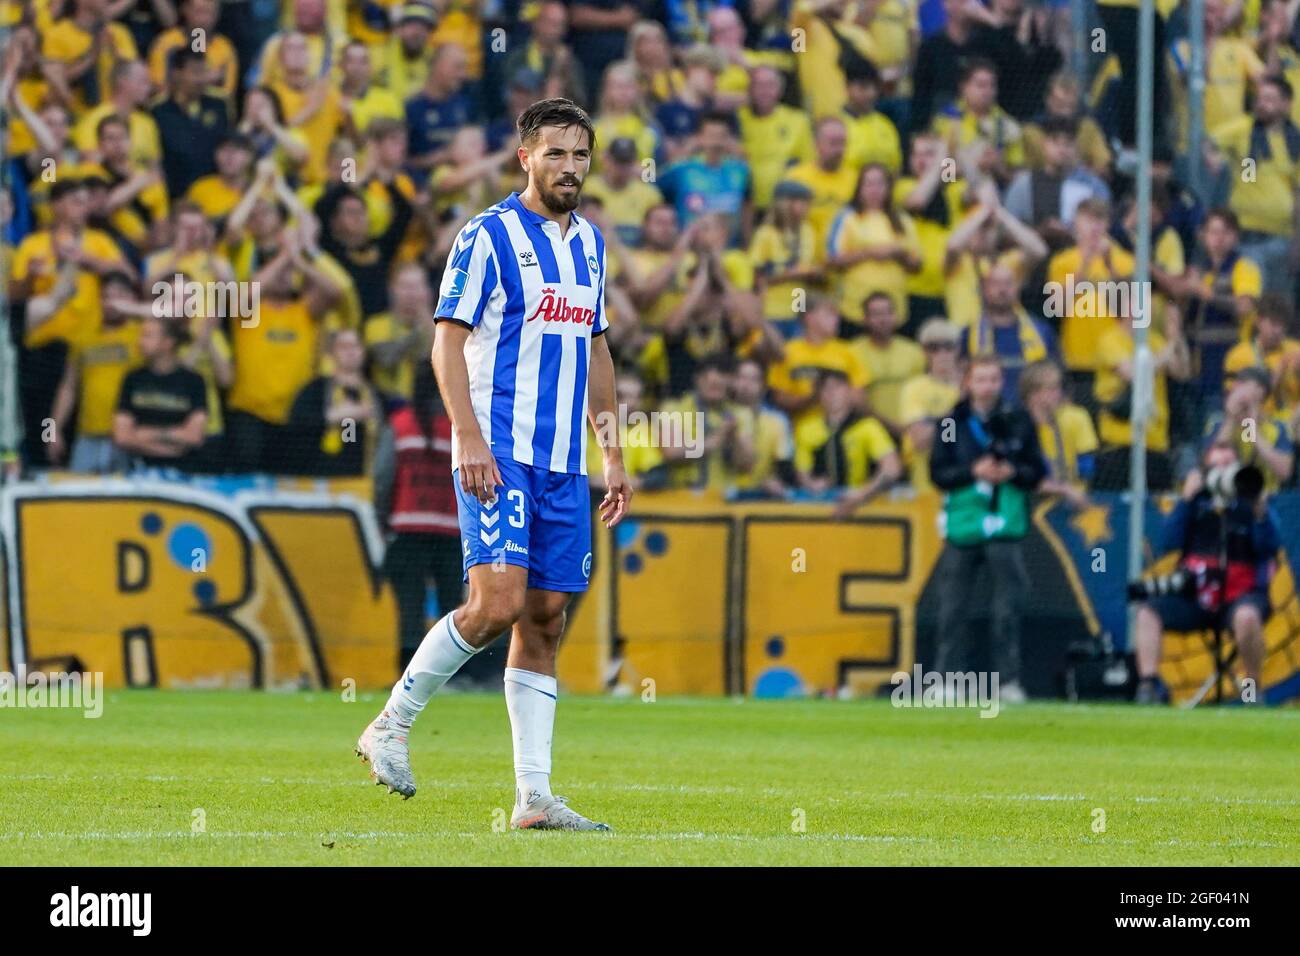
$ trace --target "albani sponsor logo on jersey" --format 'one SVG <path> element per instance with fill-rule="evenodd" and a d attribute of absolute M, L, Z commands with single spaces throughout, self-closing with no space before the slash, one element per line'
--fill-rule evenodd
<path fill-rule="evenodd" d="M 570 305 L 566 296 L 556 297 L 554 287 L 542 289 L 542 297 L 537 308 L 526 321 L 530 322 L 540 317 L 545 322 L 565 322 L 590 326 L 594 324 L 595 310 Z"/>

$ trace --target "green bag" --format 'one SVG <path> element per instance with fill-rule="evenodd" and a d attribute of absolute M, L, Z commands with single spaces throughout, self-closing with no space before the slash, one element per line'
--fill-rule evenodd
<path fill-rule="evenodd" d="M 994 486 L 979 482 L 945 495 L 942 532 L 947 541 L 957 546 L 971 546 L 991 540 L 1020 540 L 1028 533 L 1028 497 L 1026 492 L 1010 483 Z"/>

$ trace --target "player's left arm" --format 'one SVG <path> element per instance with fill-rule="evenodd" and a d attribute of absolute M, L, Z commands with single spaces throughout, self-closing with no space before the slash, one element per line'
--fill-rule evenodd
<path fill-rule="evenodd" d="M 591 343 L 591 355 L 588 382 L 588 415 L 603 452 L 606 493 L 599 507 L 600 518 L 607 528 L 613 528 L 628 511 L 633 490 L 623 464 L 615 397 L 614 365 L 605 334 L 593 336 Z"/>

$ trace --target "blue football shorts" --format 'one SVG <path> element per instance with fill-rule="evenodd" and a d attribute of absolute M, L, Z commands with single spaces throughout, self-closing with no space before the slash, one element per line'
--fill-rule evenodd
<path fill-rule="evenodd" d="M 464 580 L 468 581 L 468 569 L 479 564 L 504 563 L 529 569 L 526 587 L 565 592 L 586 591 L 592 567 L 590 492 L 587 475 L 554 472 L 546 468 L 526 465 L 499 457 L 496 462 L 504 483 L 491 503 L 486 505 L 461 487 L 458 472 L 453 472 L 462 545 Z"/>

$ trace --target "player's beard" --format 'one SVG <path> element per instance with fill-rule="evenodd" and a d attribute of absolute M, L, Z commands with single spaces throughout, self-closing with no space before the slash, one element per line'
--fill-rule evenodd
<path fill-rule="evenodd" d="M 549 186 L 538 183 L 538 193 L 544 205 L 553 213 L 560 214 L 571 212 L 578 207 L 582 183 L 581 179 L 562 177 Z M 558 192 L 558 187 L 565 184 L 574 184 L 577 188 L 570 194 Z"/>

